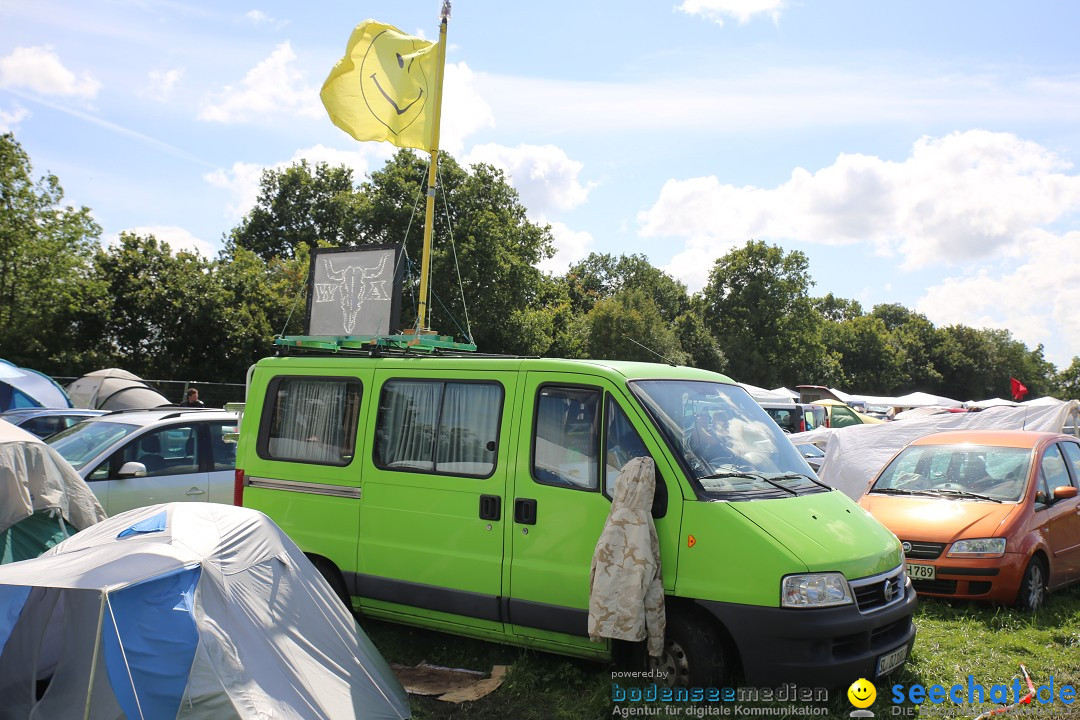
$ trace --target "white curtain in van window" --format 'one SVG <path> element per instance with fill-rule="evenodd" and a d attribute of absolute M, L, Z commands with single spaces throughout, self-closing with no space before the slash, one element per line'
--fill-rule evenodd
<path fill-rule="evenodd" d="M 436 471 L 459 474 L 480 475 L 489 475 L 494 467 L 496 433 L 501 401 L 501 388 L 494 385 L 475 383 L 450 383 L 446 386 L 440 425 L 437 464 Z M 489 442 L 492 449 L 487 450 Z"/>
<path fill-rule="evenodd" d="M 381 455 L 384 467 L 405 467 L 426 470 L 434 469 L 433 454 L 434 429 L 437 422 L 442 383 L 434 382 L 409 382 L 395 381 L 386 383 L 385 405 L 380 409 L 379 428 L 386 435 L 380 437 Z"/>
<path fill-rule="evenodd" d="M 345 384 L 339 381 L 309 380 L 298 379 L 288 381 L 285 398 L 279 401 L 278 410 L 280 414 L 279 437 L 284 443 L 271 441 L 271 451 L 274 456 L 317 462 L 340 462 L 344 451 L 345 435 L 344 414 L 346 410 L 344 400 Z"/>

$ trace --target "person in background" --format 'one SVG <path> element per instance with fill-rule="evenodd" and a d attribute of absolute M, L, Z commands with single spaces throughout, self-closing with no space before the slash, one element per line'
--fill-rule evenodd
<path fill-rule="evenodd" d="M 203 401 L 199 400 L 198 394 L 198 390 L 194 388 L 189 388 L 187 391 L 185 400 L 180 403 L 180 407 L 204 407 L 205 405 Z"/>

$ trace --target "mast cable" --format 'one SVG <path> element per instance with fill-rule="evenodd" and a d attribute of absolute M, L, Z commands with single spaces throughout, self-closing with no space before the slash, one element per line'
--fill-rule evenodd
<path fill-rule="evenodd" d="M 442 192 L 442 197 L 444 205 L 444 213 L 446 217 L 448 232 L 450 239 L 454 257 L 454 261 L 465 317 L 466 326 L 465 337 L 470 343 L 474 343 L 463 286 L 453 233 L 451 220 L 449 214 L 445 185 L 442 180 L 440 169 L 437 165 L 438 184 Z M 449 315 L 449 310 L 446 309 Z"/>

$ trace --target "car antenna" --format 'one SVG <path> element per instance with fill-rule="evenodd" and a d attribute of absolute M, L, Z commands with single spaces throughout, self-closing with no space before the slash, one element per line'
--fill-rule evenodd
<path fill-rule="evenodd" d="M 629 340 L 633 343 L 655 355 L 660 358 L 673 367 L 677 367 L 677 364 L 670 359 L 645 345 L 635 340 L 635 339 L 624 333 L 623 337 Z"/>

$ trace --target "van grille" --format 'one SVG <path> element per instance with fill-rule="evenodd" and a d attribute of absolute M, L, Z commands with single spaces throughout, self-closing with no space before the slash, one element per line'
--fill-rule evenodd
<path fill-rule="evenodd" d="M 910 559 L 923 559 L 925 560 L 938 558 L 944 550 L 946 544 L 942 543 L 937 543 L 913 541 L 902 540 L 905 556 Z"/>
<path fill-rule="evenodd" d="M 899 566 L 893 570 L 883 574 L 850 582 L 859 610 L 864 613 L 878 610 L 903 600 L 905 594 L 903 566 Z"/>

